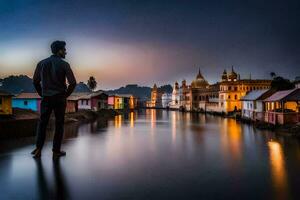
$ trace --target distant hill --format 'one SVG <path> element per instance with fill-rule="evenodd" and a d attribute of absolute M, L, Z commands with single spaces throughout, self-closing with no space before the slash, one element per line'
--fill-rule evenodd
<path fill-rule="evenodd" d="M 34 85 L 33 87 L 32 79 L 25 75 L 20 75 L 18 76 L 10 76 L 3 79 L 0 79 L 0 90 L 3 90 L 9 92 L 13 94 L 18 94 L 22 92 L 35 92 Z M 90 92 L 90 90 L 86 84 L 82 82 L 78 83 L 74 91 L 75 92 Z"/>
<path fill-rule="evenodd" d="M 0 89 L 11 93 L 14 94 L 18 94 L 22 92 L 33 92 L 35 91 L 34 87 L 32 83 L 32 79 L 25 75 L 20 75 L 18 76 L 10 76 L 5 78 L 1 80 Z"/>
<path fill-rule="evenodd" d="M 151 88 L 146 86 L 139 86 L 136 84 L 129 84 L 124 87 L 120 87 L 119 89 L 104 91 L 107 92 L 109 94 L 131 94 L 139 98 L 144 99 L 149 99 L 151 96 Z M 163 92 L 172 93 L 172 86 L 170 85 L 165 85 L 157 88 Z"/>
<path fill-rule="evenodd" d="M 9 92 L 13 94 L 18 94 L 22 92 L 35 92 L 34 85 L 33 87 L 32 79 L 25 75 L 20 75 L 18 76 L 10 76 L 3 79 L 0 79 L 0 90 L 3 90 Z M 104 91 L 110 94 L 131 94 L 142 99 L 146 99 L 150 98 L 151 94 L 151 88 L 146 86 L 139 86 L 136 84 L 129 84 L 124 87 L 120 87 L 119 89 Z M 74 91 L 74 92 L 78 92 L 82 93 L 87 92 L 92 92 L 84 82 L 79 82 L 76 87 Z M 170 85 L 165 85 L 157 88 L 163 92 L 172 93 L 172 86 Z"/>

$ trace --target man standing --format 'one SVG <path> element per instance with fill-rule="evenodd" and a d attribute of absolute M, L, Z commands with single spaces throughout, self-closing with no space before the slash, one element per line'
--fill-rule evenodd
<path fill-rule="evenodd" d="M 43 60 L 38 63 L 34 73 L 33 79 L 33 83 L 36 90 L 41 97 L 42 97 L 40 113 L 40 118 L 37 132 L 36 143 L 36 148 L 32 153 L 34 158 L 38 158 L 41 157 L 41 153 L 44 143 L 46 135 L 46 130 L 49 119 L 52 112 L 54 110 L 55 118 L 55 133 L 53 141 L 53 157 L 65 156 L 67 152 L 61 151 L 61 144 L 63 136 L 64 128 L 64 118 L 66 106 L 67 97 L 71 95 L 76 85 L 76 80 L 72 71 L 69 64 L 64 60 L 66 53 L 66 43 L 63 41 L 54 41 L 51 45 L 51 50 L 53 55 Z M 66 83 L 66 78 L 69 84 L 67 87 Z"/>

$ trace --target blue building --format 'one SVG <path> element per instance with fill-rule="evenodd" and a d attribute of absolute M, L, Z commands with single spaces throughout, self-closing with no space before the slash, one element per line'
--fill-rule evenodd
<path fill-rule="evenodd" d="M 40 107 L 41 97 L 36 93 L 20 93 L 19 95 L 13 98 L 12 103 L 12 107 L 14 108 L 29 109 L 38 112 L 40 112 Z"/>

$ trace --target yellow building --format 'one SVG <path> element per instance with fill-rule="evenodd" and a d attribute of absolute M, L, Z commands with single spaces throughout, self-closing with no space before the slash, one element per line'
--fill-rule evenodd
<path fill-rule="evenodd" d="M 0 115 L 12 115 L 12 96 L 14 96 L 4 91 L 0 91 Z"/>
<path fill-rule="evenodd" d="M 271 86 L 271 80 L 264 80 L 240 79 L 239 75 L 234 71 L 233 66 L 231 71 L 228 75 L 226 71 L 226 70 L 223 72 L 220 84 L 219 101 L 219 106 L 223 112 L 227 113 L 229 112 L 241 110 L 241 103 L 240 99 L 244 96 L 250 91 L 254 90 L 258 90 L 269 89 Z"/>
<path fill-rule="evenodd" d="M 114 109 L 124 109 L 124 107 L 123 98 L 121 96 L 115 95 L 114 98 Z"/>
<path fill-rule="evenodd" d="M 163 94 L 157 86 L 155 83 L 153 87 L 151 90 L 151 100 L 147 102 L 147 107 L 160 108 L 162 107 L 162 94 Z"/>

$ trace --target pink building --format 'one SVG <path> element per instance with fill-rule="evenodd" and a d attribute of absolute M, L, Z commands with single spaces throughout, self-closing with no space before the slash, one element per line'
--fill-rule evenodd
<path fill-rule="evenodd" d="M 108 95 L 101 91 L 97 92 L 96 92 L 84 95 L 79 97 L 78 100 L 78 109 L 84 109 L 93 110 L 97 111 L 101 109 L 107 109 L 107 107 Z"/>
<path fill-rule="evenodd" d="M 275 93 L 271 96 L 264 100 L 265 106 L 265 122 L 273 124 L 281 124 L 279 125 L 285 124 L 296 123 L 300 122 L 300 116 L 299 112 L 300 108 L 300 89 L 298 88 L 297 88 L 289 90 L 279 91 Z"/>

